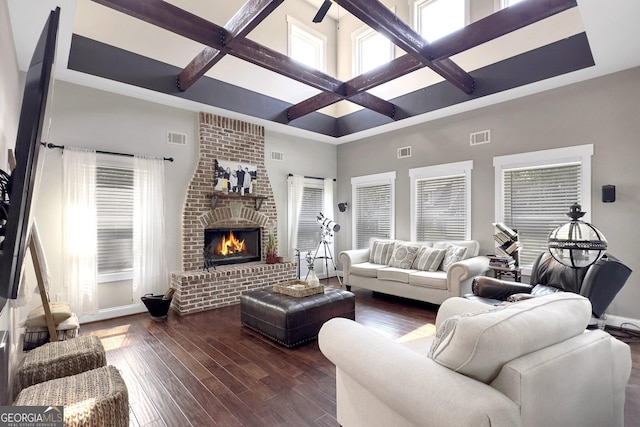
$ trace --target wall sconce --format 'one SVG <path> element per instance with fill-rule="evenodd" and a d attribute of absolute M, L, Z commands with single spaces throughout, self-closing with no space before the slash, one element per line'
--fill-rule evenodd
<path fill-rule="evenodd" d="M 616 198 L 616 189 L 615 185 L 603 185 L 602 188 L 602 202 L 606 203 L 610 203 L 615 202 Z"/>
<path fill-rule="evenodd" d="M 340 202 L 342 203 L 338 203 L 338 207 L 339 211 L 343 213 L 348 211 L 348 203 L 346 202 Z"/>

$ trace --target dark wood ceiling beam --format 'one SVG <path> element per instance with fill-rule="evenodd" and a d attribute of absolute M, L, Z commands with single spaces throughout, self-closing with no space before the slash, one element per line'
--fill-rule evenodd
<path fill-rule="evenodd" d="M 162 0 L 93 0 L 93 1 L 162 28 L 210 47 L 209 51 L 214 55 L 216 50 L 225 54 L 229 54 L 317 89 L 326 92 L 331 92 L 341 99 L 345 98 L 344 92 L 345 87 L 343 82 L 322 72 L 300 64 L 285 55 L 243 37 L 236 37 L 229 45 L 223 41 L 231 39 L 226 29 L 188 12 Z M 363 106 L 390 116 L 395 109 L 394 105 L 372 95 L 366 95 L 358 98 L 358 102 Z M 205 61 L 204 55 L 200 56 L 201 60 Z"/>
<path fill-rule="evenodd" d="M 370 27 L 388 36 L 392 42 L 417 59 L 467 94 L 473 93 L 474 83 L 473 79 L 469 74 L 448 58 L 437 61 L 433 60 L 429 43 L 419 34 L 395 15 L 378 0 L 335 0 L 337 3 Z"/>
<path fill-rule="evenodd" d="M 352 96 L 347 99 L 349 101 L 390 118 L 396 119 L 396 108 L 394 104 L 377 97 L 366 92 L 363 92 Z"/>
<path fill-rule="evenodd" d="M 323 92 L 290 107 L 287 111 L 287 118 L 290 122 L 320 109 L 331 105 L 343 99 L 341 96 L 331 92 Z"/>
<path fill-rule="evenodd" d="M 430 45 L 431 53 L 434 60 L 444 59 L 492 40 L 577 6 L 576 0 L 528 0 L 501 10 L 471 24 L 456 32 L 435 41 Z M 345 82 L 344 94 L 349 97 L 378 86 L 424 67 L 425 65 L 411 55 L 405 54 L 380 67 L 367 72 Z M 291 117 L 299 118 L 314 111 L 313 106 L 318 105 L 322 108 L 339 101 L 340 97 L 322 93 L 293 106 L 289 109 Z"/>
<path fill-rule="evenodd" d="M 272 12 L 285 0 L 248 0 L 242 7 L 230 20 L 225 26 L 227 32 L 225 35 L 226 39 L 222 40 L 222 44 L 229 45 L 235 38 L 243 38 L 265 19 Z M 224 53 L 216 49 L 207 46 L 182 70 L 178 77 L 177 84 L 179 89 L 185 91 L 190 87 L 219 61 L 224 57 Z"/>
<path fill-rule="evenodd" d="M 367 90 L 392 80 L 409 72 L 420 69 L 425 66 L 411 55 L 406 54 L 391 61 L 387 64 L 376 68 L 345 82 L 340 95 L 328 92 L 322 93 L 296 104 L 289 108 L 287 114 L 290 121 L 311 113 L 319 109 L 333 104 L 343 99 L 347 99 L 357 104 L 362 105 L 352 98 L 364 93 Z"/>
<path fill-rule="evenodd" d="M 577 6 L 577 0 L 529 0 L 515 4 L 468 25 L 462 29 L 434 41 L 430 46 L 432 56 L 434 60 L 450 57 L 517 30 Z"/>
<path fill-rule="evenodd" d="M 320 109 L 331 105 L 342 100 L 346 99 L 356 104 L 391 118 L 395 118 L 396 114 L 396 108 L 394 104 L 377 97 L 366 92 L 362 92 L 349 97 L 341 96 L 331 92 L 324 92 L 291 107 L 287 111 L 287 117 L 290 122 Z"/>
<path fill-rule="evenodd" d="M 280 53 L 244 38 L 233 45 L 233 50 L 223 42 L 228 38 L 226 29 L 200 17 L 161 0 L 93 0 L 93 1 L 162 28 L 210 47 L 235 56 L 323 91 L 335 91 L 341 86 L 342 82 L 317 70 L 302 66 Z"/>
<path fill-rule="evenodd" d="M 343 82 L 318 70 L 305 66 L 285 55 L 245 38 L 234 43 L 233 48 L 229 50 L 229 54 L 259 66 L 315 88 L 324 91 L 337 91 L 342 86 Z"/>
<path fill-rule="evenodd" d="M 345 82 L 346 89 L 345 92 L 347 96 L 352 96 L 356 94 L 373 88 L 409 73 L 425 67 L 420 61 L 411 55 L 406 54 L 392 60 L 388 63 L 353 78 Z"/>

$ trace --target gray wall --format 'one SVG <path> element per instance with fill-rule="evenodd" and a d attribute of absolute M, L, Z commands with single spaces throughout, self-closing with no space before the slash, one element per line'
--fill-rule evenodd
<path fill-rule="evenodd" d="M 324 178 L 337 178 L 337 146 L 308 140 L 292 136 L 268 131 L 265 136 L 265 164 L 269 177 L 276 202 L 278 217 L 278 255 L 287 255 L 289 249 L 287 228 L 288 220 L 288 195 L 287 176 L 291 174 Z M 271 151 L 277 151 L 284 154 L 284 161 L 271 160 Z M 326 217 L 334 218 L 337 210 L 334 205 L 334 212 L 324 212 Z"/>
<path fill-rule="evenodd" d="M 491 253 L 493 246 L 491 222 L 495 221 L 493 157 L 539 150 L 587 144 L 595 145 L 592 160 L 592 205 L 591 220 L 608 238 L 610 252 L 620 258 L 635 271 L 607 312 L 640 320 L 640 261 L 638 257 L 640 246 L 640 229 L 636 223 L 640 213 L 640 169 L 637 163 L 640 158 L 640 122 L 638 118 L 640 98 L 640 67 L 630 70 L 446 118 L 338 146 L 338 199 L 351 201 L 351 177 L 396 170 L 396 238 L 406 239 L 410 238 L 410 197 L 408 169 L 458 161 L 473 160 L 472 183 L 472 238 L 481 241 L 481 253 Z M 351 211 L 340 218 L 343 228 L 336 237 L 337 251 L 351 248 Z M 491 129 L 491 144 L 469 147 L 469 132 Z M 601 187 L 606 184 L 616 185 L 617 199 L 615 203 L 601 203 Z M 408 145 L 413 147 L 413 157 L 400 160 L 396 159 L 396 148 Z"/>

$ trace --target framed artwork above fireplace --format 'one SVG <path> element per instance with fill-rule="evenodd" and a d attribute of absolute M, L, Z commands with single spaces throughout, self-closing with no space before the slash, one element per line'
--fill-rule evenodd
<path fill-rule="evenodd" d="M 214 183 L 214 190 L 245 195 L 255 193 L 257 182 L 257 166 L 251 164 L 228 161 L 229 160 L 215 160 Z"/>

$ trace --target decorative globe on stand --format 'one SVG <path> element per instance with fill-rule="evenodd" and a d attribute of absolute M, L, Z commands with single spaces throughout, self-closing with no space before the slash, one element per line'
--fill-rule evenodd
<path fill-rule="evenodd" d="M 551 232 L 548 241 L 548 247 L 551 254 L 557 261 L 567 266 L 575 268 L 587 267 L 593 264 L 597 261 L 604 255 L 607 248 L 607 241 L 603 234 L 594 226 L 578 219 L 586 215 L 581 210 L 581 204 L 574 203 L 567 214 L 572 220 Z"/>

